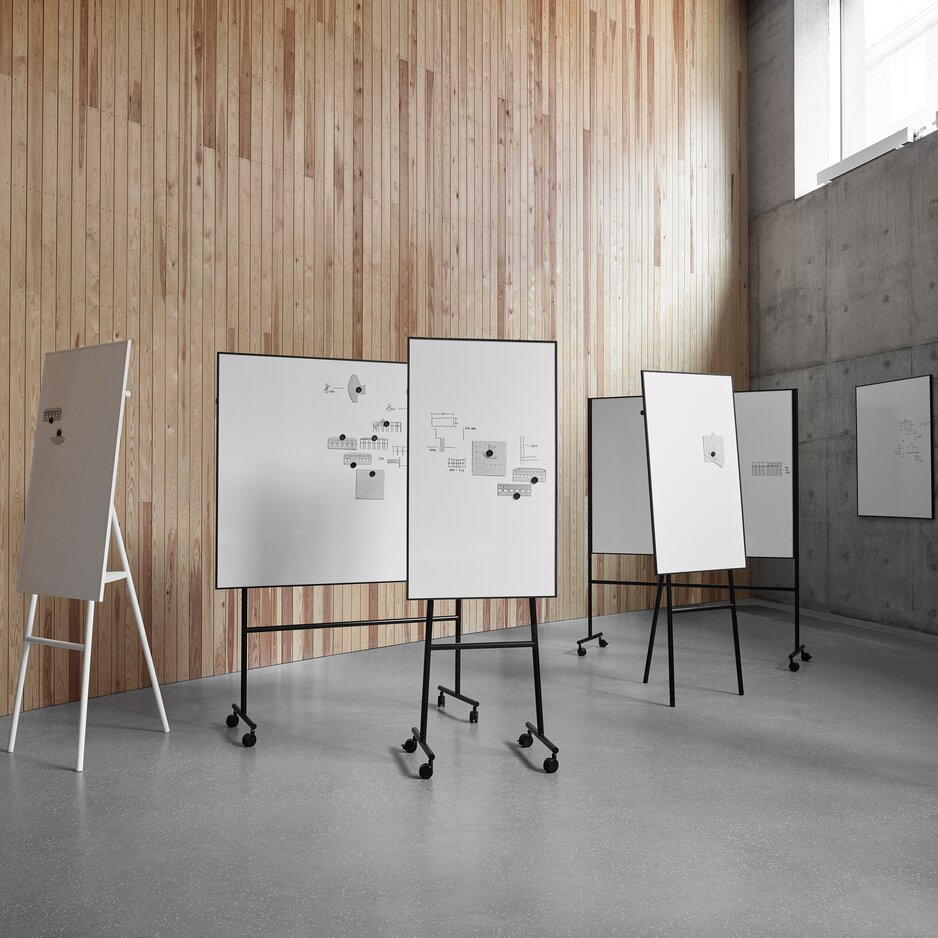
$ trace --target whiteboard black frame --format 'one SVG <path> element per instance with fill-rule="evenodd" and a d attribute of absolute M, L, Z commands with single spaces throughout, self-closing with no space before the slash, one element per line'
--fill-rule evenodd
<path fill-rule="evenodd" d="M 922 375 L 913 375 L 855 386 L 854 405 L 854 419 L 856 464 L 857 500 L 856 512 L 858 518 L 877 518 L 919 521 L 935 520 L 935 482 L 934 449 L 935 434 L 934 419 L 933 377 L 930 372 Z M 924 378 L 928 379 L 928 405 L 931 436 L 928 454 L 930 473 L 930 512 L 929 516 L 913 515 L 895 515 L 861 514 L 859 508 L 859 412 L 857 396 L 859 389 L 914 380 L 920 380 Z"/>
<path fill-rule="evenodd" d="M 557 353 L 557 341 L 540 339 L 510 339 L 455 337 L 412 336 L 408 338 L 407 385 L 409 395 L 411 386 L 410 375 L 411 356 L 410 345 L 413 341 L 433 340 L 438 341 L 504 344 L 519 343 L 552 345 L 554 353 L 553 369 L 554 399 L 553 406 L 554 428 L 553 491 L 554 507 L 553 543 L 554 547 L 553 592 L 549 594 L 539 594 L 538 598 L 556 598 L 559 578 L 558 555 L 558 532 L 559 526 L 558 509 L 559 479 L 558 475 L 559 461 Z M 408 465 L 407 492 L 406 568 L 408 573 L 407 582 L 408 586 L 407 597 L 408 601 L 425 601 L 442 597 L 412 597 L 409 590 L 410 584 L 410 507 L 411 475 Z M 505 595 L 462 595 L 458 597 L 445 597 L 451 599 L 514 599 L 531 598 L 526 593 Z M 409 455 L 411 452 L 411 423 L 412 415 L 409 397 L 408 400 L 407 445 Z"/>
<path fill-rule="evenodd" d="M 229 356 L 341 362 L 372 364 L 391 364 L 406 366 L 405 362 L 391 361 L 380 359 L 349 359 L 324 356 L 280 355 L 252 352 L 238 352 L 218 351 L 216 355 L 215 440 L 215 522 L 214 526 L 215 538 L 214 564 L 215 570 L 215 590 L 240 589 L 244 590 L 274 588 L 291 589 L 318 586 L 349 586 L 376 583 L 401 583 L 407 580 L 360 580 L 344 581 L 283 583 L 273 584 L 261 583 L 218 586 L 218 527 L 219 467 L 218 452 L 220 407 L 219 409 L 218 386 L 219 364 L 222 356 Z"/>
<path fill-rule="evenodd" d="M 649 478 L 649 496 L 652 520 L 652 534 L 655 552 L 654 554 L 655 572 L 657 576 L 671 576 L 697 572 L 708 572 L 721 569 L 733 570 L 746 569 L 745 561 L 740 567 L 726 568 L 722 567 L 701 569 L 693 568 L 662 573 L 658 568 L 658 559 L 653 487 L 650 450 L 648 443 L 648 431 L 647 408 L 646 404 L 645 426 L 646 442 L 646 456 L 648 460 Z M 645 395 L 645 373 L 680 375 L 702 375 L 708 377 L 717 377 L 730 378 L 731 396 L 733 406 L 733 418 L 734 440 L 736 433 L 735 400 L 735 389 L 733 385 L 733 376 L 725 373 L 706 373 L 680 372 L 669 370 L 642 369 L 642 374 L 643 399 Z M 738 440 L 737 438 L 736 456 L 737 474 L 740 502 L 740 515 L 742 527 L 744 562 L 747 557 L 745 545 L 745 519 L 743 511 L 741 481 L 739 477 L 738 452 Z"/>

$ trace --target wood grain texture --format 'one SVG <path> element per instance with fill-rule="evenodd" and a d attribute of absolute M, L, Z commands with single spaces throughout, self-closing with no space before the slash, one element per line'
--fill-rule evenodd
<path fill-rule="evenodd" d="M 641 367 L 732 372 L 741 388 L 748 382 L 745 136 L 745 3 L 729 0 L 0 0 L 0 435 L 0 714 L 10 712 L 27 600 L 14 592 L 42 355 L 51 350 L 131 337 L 135 345 L 116 500 L 160 677 L 167 682 L 232 671 L 239 666 L 238 596 L 213 590 L 215 353 L 220 350 L 404 360 L 408 335 L 557 339 L 560 348 L 559 596 L 539 604 L 545 621 L 585 614 L 586 396 L 640 393 Z M 266 623 L 399 616 L 420 611 L 398 584 L 253 591 L 250 615 Z M 95 626 L 94 694 L 140 687 L 146 679 L 125 597 L 112 586 Z M 250 662 L 263 665 L 419 639 L 421 625 L 252 636 Z M 45 648 L 32 657 L 25 701 L 29 708 L 77 698 L 77 657 Z M 526 623 L 526 603 L 478 600 L 464 605 L 468 630 Z M 38 623 L 43 633 L 77 641 L 81 622 L 76 602 L 45 600 Z M 649 606 L 650 591 L 598 589 L 596 613 Z M 652 572 L 640 558 L 598 558 L 597 577 L 634 578 Z"/>

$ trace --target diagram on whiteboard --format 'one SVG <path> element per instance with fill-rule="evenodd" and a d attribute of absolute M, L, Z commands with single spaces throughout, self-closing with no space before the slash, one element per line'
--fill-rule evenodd
<path fill-rule="evenodd" d="M 751 475 L 755 478 L 782 478 L 791 474 L 791 468 L 780 460 L 773 461 L 769 460 L 759 461 L 761 460 L 751 461 Z"/>
<path fill-rule="evenodd" d="M 357 372 L 352 372 L 346 382 L 325 382 L 324 394 L 331 395 L 344 390 L 348 394 L 333 398 L 334 404 L 327 404 L 343 414 L 344 427 L 335 427 L 336 432 L 325 439 L 326 450 L 342 452 L 342 463 L 354 476 L 354 487 L 350 475 L 348 493 L 360 501 L 382 501 L 385 497 L 385 472 L 388 468 L 398 471 L 407 468 L 407 451 L 404 420 L 398 417 L 406 414 L 406 405 L 391 401 L 386 403 L 381 411 L 360 412 L 356 406 L 353 417 L 349 420 L 349 402 L 359 406 L 367 392 L 367 387 Z"/>
<path fill-rule="evenodd" d="M 925 463 L 925 453 L 922 443 L 931 424 L 930 420 L 917 423 L 906 416 L 897 420 L 897 443 L 892 455 L 901 460 L 906 460 L 916 463 Z"/>
<path fill-rule="evenodd" d="M 62 407 L 44 408 L 42 415 L 42 422 L 52 425 L 62 420 Z M 54 445 L 59 446 L 65 442 L 65 438 L 62 427 L 59 427 L 50 432 L 50 440 Z"/>
<path fill-rule="evenodd" d="M 532 497 L 535 485 L 547 483 L 547 471 L 538 465 L 539 444 L 527 435 L 516 436 L 517 448 L 507 440 L 481 437 L 479 433 L 485 431 L 485 427 L 476 421 L 466 423 L 455 410 L 430 411 L 425 427 L 427 431 L 425 449 L 447 475 L 464 476 L 467 484 L 473 484 L 468 480 L 504 479 L 489 488 L 492 497 L 519 499 Z M 388 428 L 376 423 L 374 427 L 382 432 Z"/>
<path fill-rule="evenodd" d="M 725 464 L 724 447 L 724 441 L 722 436 L 718 434 L 704 435 L 702 439 L 703 445 L 703 454 L 705 463 L 712 463 L 722 468 Z"/>

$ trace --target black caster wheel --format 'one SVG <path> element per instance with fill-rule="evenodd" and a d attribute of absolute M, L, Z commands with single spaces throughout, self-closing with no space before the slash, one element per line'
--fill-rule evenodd
<path fill-rule="evenodd" d="M 555 773 L 559 767 L 558 760 L 553 757 L 548 757 L 543 764 L 544 769 L 546 773 L 551 774 Z"/>
<path fill-rule="evenodd" d="M 230 713 L 226 718 L 226 724 L 229 728 L 233 728 L 237 726 L 239 722 L 239 716 L 235 713 Z"/>
<path fill-rule="evenodd" d="M 533 736 L 529 733 L 524 733 L 519 737 L 518 742 L 519 746 L 523 748 L 530 748 L 533 744 Z"/>
<path fill-rule="evenodd" d="M 437 706 L 441 708 L 445 707 L 445 695 L 441 692 L 438 697 Z"/>
<path fill-rule="evenodd" d="M 598 643 L 600 647 L 607 647 L 608 643 L 608 641 L 604 639 L 600 639 L 599 638 Z"/>
<path fill-rule="evenodd" d="M 416 751 L 417 747 L 417 741 L 412 737 L 405 741 L 402 745 L 402 749 L 408 753 L 412 753 Z"/>
<path fill-rule="evenodd" d="M 811 660 L 812 658 L 811 654 L 806 651 L 802 651 L 800 656 L 802 661 L 806 662 Z"/>
<path fill-rule="evenodd" d="M 800 670 L 800 665 L 796 662 L 792 660 L 789 664 L 789 670 L 792 672 L 796 672 Z"/>
<path fill-rule="evenodd" d="M 242 743 L 245 748 L 249 748 L 253 747 L 256 743 L 256 736 L 253 730 L 243 735 L 242 739 Z"/>
<path fill-rule="evenodd" d="M 477 709 L 473 709 L 469 715 L 469 720 L 470 724 L 475 723 L 477 724 L 479 716 Z"/>
<path fill-rule="evenodd" d="M 582 657 L 587 654 L 586 648 L 581 645 L 577 647 L 577 655 Z"/>
<path fill-rule="evenodd" d="M 432 764 L 428 763 L 423 763 L 419 768 L 419 774 L 420 778 L 426 780 L 431 778 L 433 774 L 433 769 Z"/>

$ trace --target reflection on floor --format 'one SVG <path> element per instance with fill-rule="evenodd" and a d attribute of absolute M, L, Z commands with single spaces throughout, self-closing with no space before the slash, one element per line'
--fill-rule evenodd
<path fill-rule="evenodd" d="M 583 621 L 549 624 L 541 630 L 547 731 L 560 748 L 558 774 L 542 772 L 543 748 L 519 750 L 516 739 L 534 710 L 529 651 L 478 652 L 464 659 L 464 691 L 482 700 L 479 725 L 469 725 L 467 708 L 453 701 L 429 714 L 429 739 L 438 757 L 432 781 L 415 778 L 420 759 L 399 747 L 417 720 L 422 648 L 416 644 L 252 672 L 250 710 L 259 723 L 257 747 L 247 750 L 224 722 L 239 682 L 234 675 L 168 686 L 163 691 L 173 732 L 161 735 L 148 690 L 91 701 L 85 775 L 73 773 L 77 704 L 24 714 L 15 755 L 0 752 L 1 933 L 8 936 L 247 935 L 935 935 L 938 921 L 938 639 L 805 616 L 802 636 L 815 658 L 794 675 L 786 668 L 792 633 L 787 610 L 750 604 L 739 617 L 746 696 L 737 697 L 728 613 L 681 615 L 675 622 L 677 708 L 669 710 L 663 628 L 649 686 L 640 684 L 649 615 L 638 613 L 600 619 L 610 645 L 578 658 L 573 641 L 584 634 Z M 432 684 L 450 682 L 449 658 L 436 657 Z M 9 717 L 0 720 L 0 746 L 8 733 Z"/>

